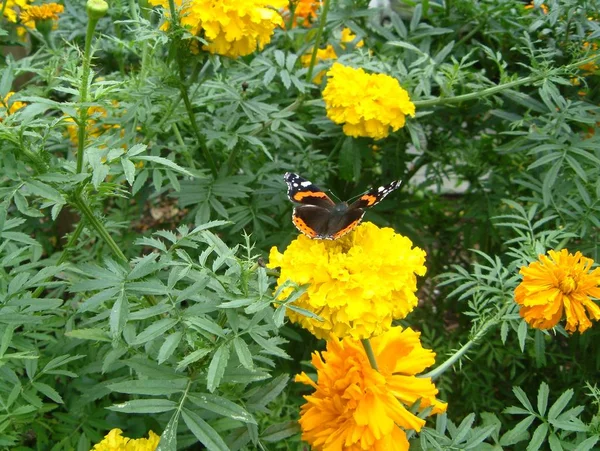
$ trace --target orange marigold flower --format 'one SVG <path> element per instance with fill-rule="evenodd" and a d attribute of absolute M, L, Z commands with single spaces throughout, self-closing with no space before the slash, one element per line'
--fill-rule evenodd
<path fill-rule="evenodd" d="M 91 451 L 154 451 L 158 446 L 160 439 L 160 437 L 152 431 L 149 431 L 149 438 L 132 439 L 122 436 L 122 430 L 115 428 L 110 431 L 101 442 L 94 446 Z"/>
<path fill-rule="evenodd" d="M 600 267 L 590 271 L 594 260 L 584 257 L 579 251 L 572 255 L 565 248 L 559 252 L 552 250 L 548 251 L 548 256 L 539 255 L 539 260 L 521 268 L 520 272 L 523 276 L 523 280 L 515 290 L 515 301 L 521 306 L 520 314 L 533 328 L 546 329 L 554 327 L 560 321 L 564 314 L 566 321 L 565 329 L 571 333 L 578 329 L 580 333 L 586 331 L 592 324 L 588 316 L 594 320 L 600 319 L 600 307 L 589 297 L 600 298 Z"/>
<path fill-rule="evenodd" d="M 251 54 L 258 49 L 263 49 L 270 41 L 275 28 L 283 25 L 283 19 L 275 8 L 282 8 L 287 4 L 287 0 L 175 0 L 175 4 L 179 7 L 180 24 L 189 30 L 192 35 L 199 36 L 209 42 L 201 48 L 212 53 L 234 58 Z M 169 0 L 148 0 L 153 6 L 160 5 L 169 11 Z"/>
<path fill-rule="evenodd" d="M 599 67 L 595 60 L 581 65 L 578 68 L 588 73 L 593 73 L 598 71 Z M 594 43 L 584 42 L 582 46 L 585 51 L 591 51 L 589 56 L 595 55 L 598 48 L 598 44 Z"/>
<path fill-rule="evenodd" d="M 543 14 L 548 14 L 549 10 L 548 6 L 542 3 L 542 4 L 539 5 L 539 8 L 542 10 Z M 528 10 L 529 9 L 533 9 L 535 8 L 535 4 L 534 1 L 531 1 L 531 3 L 525 6 L 524 9 Z"/>
<path fill-rule="evenodd" d="M 322 5 L 322 0 L 293 0 L 293 7 L 294 14 L 293 18 L 292 27 L 295 27 L 299 25 L 306 27 L 310 26 L 318 16 L 318 12 Z M 282 11 L 284 18 L 289 18 L 290 13 L 288 5 Z"/>
<path fill-rule="evenodd" d="M 46 20 L 59 20 L 58 14 L 64 12 L 64 6 L 56 3 L 47 3 L 42 5 L 26 5 L 20 15 L 20 19 L 26 27 L 31 29 L 35 28 L 36 22 L 40 22 Z"/>
<path fill-rule="evenodd" d="M 317 372 L 317 382 L 312 381 L 305 373 L 297 375 L 295 380 L 313 387 L 315 392 L 304 397 L 307 402 L 301 408 L 300 424 L 302 429 L 302 439 L 309 443 L 314 450 L 364 451 L 368 450 L 381 451 L 408 450 L 409 446 L 404 430 L 412 429 L 419 431 L 426 422 L 406 409 L 420 399 L 420 409 L 432 407 L 431 415 L 446 412 L 447 404 L 436 399 L 438 391 L 431 379 L 415 376 L 435 362 L 435 353 L 422 347 L 419 338 L 420 334 L 409 328 L 394 327 L 383 334 L 371 340 L 378 371 L 372 368 L 361 342 L 347 338 L 340 341 L 334 338 L 327 342 L 327 351 L 313 353 L 312 362 Z"/>
<path fill-rule="evenodd" d="M 0 109 L 5 111 L 7 115 L 13 114 L 20 109 L 26 106 L 26 103 L 18 101 L 14 101 L 10 102 L 9 99 L 16 93 L 11 91 L 1 100 L 0 105 Z"/>

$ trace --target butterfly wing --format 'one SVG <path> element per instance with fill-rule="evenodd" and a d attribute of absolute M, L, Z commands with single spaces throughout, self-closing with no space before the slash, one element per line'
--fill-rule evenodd
<path fill-rule="evenodd" d="M 354 202 L 349 206 L 349 210 L 362 209 L 374 206 L 380 202 L 390 193 L 401 186 L 402 182 L 400 181 L 395 181 L 386 185 L 373 189 L 362 195 Z"/>
<path fill-rule="evenodd" d="M 297 229 L 308 237 L 315 239 L 330 239 L 328 231 L 328 226 L 331 215 L 330 210 L 319 206 L 311 205 L 299 205 L 294 208 L 293 217 L 293 222 Z"/>
<path fill-rule="evenodd" d="M 324 191 L 306 179 L 294 173 L 288 172 L 283 176 L 288 188 L 287 192 L 289 199 L 293 202 L 305 205 L 311 205 L 327 209 L 334 208 L 335 204 Z"/>

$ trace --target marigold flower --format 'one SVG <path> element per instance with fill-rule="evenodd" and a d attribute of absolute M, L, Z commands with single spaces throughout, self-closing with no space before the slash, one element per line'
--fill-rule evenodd
<path fill-rule="evenodd" d="M 4 9 L 4 16 L 8 21 L 13 23 L 17 23 L 18 17 L 18 11 L 23 9 L 33 0 L 7 0 L 6 5 Z"/>
<path fill-rule="evenodd" d="M 211 0 L 175 0 L 175 4 L 180 7 L 179 13 L 181 25 L 187 28 L 193 35 L 200 36 L 209 42 L 202 48 L 212 53 L 234 58 L 247 55 L 256 51 L 257 47 L 262 50 L 270 41 L 275 27 L 283 25 L 283 19 L 275 8 L 281 8 L 287 5 L 287 0 L 223 0 L 216 2 Z M 160 5 L 169 10 L 168 0 L 149 0 L 152 5 Z"/>
<path fill-rule="evenodd" d="M 598 71 L 599 67 L 595 60 L 581 65 L 578 68 L 588 73 L 593 73 Z M 584 42 L 583 45 L 583 49 L 587 51 L 591 51 L 590 56 L 594 55 L 598 49 L 598 44 L 594 43 Z"/>
<path fill-rule="evenodd" d="M 390 127 L 395 131 L 404 126 L 406 115 L 415 116 L 415 106 L 410 100 L 408 93 L 401 87 L 396 79 L 384 74 L 368 74 L 362 69 L 355 69 L 335 62 L 327 74 L 329 78 L 323 94 L 328 117 L 337 124 L 343 124 L 343 130 L 346 135 L 354 137 L 364 136 L 373 138 L 377 140 L 388 136 Z"/>
<path fill-rule="evenodd" d="M 293 8 L 294 14 L 292 23 L 292 27 L 296 27 L 299 25 L 306 27 L 310 26 L 318 16 L 318 12 L 322 5 L 322 0 L 293 0 L 294 7 Z M 288 19 L 290 14 L 289 5 L 287 5 L 282 9 L 282 14 L 286 20 Z"/>
<path fill-rule="evenodd" d="M 317 49 L 316 62 L 320 62 L 337 59 L 337 55 L 333 46 L 330 43 L 325 49 Z M 348 27 L 342 29 L 340 39 L 340 45 L 342 49 L 346 49 L 345 44 L 353 41 L 356 37 Z M 310 51 L 301 57 L 301 63 L 303 67 L 309 67 L 312 57 L 312 48 Z M 326 71 L 321 71 L 313 77 L 313 83 L 320 84 Z M 365 42 L 361 39 L 356 45 L 357 48 L 363 47 Z"/>
<path fill-rule="evenodd" d="M 37 22 L 48 20 L 59 20 L 58 14 L 64 12 L 64 6 L 56 3 L 47 3 L 40 5 L 26 5 L 20 15 L 20 18 L 22 22 L 26 27 L 31 29 L 35 28 Z"/>
<path fill-rule="evenodd" d="M 122 430 L 115 428 L 110 431 L 101 442 L 94 446 L 91 451 L 154 451 L 158 446 L 161 437 L 149 430 L 149 438 L 131 439 L 126 437 L 122 437 Z"/>
<path fill-rule="evenodd" d="M 392 320 L 404 318 L 417 304 L 416 292 L 416 275 L 425 275 L 425 252 L 412 244 L 409 238 L 396 233 L 390 228 L 380 228 L 367 221 L 337 240 L 314 240 L 302 235 L 293 241 L 282 254 L 274 246 L 270 252 L 268 268 L 281 267 L 278 286 L 289 280 L 302 284 L 310 284 L 307 290 L 293 305 L 316 313 L 323 321 L 311 318 L 288 309 L 287 313 L 291 321 L 298 323 L 319 338 L 329 338 L 330 334 L 342 338 L 349 335 L 356 339 L 368 338 L 382 333 L 390 328 Z M 290 293 L 291 288 L 281 292 L 280 299 L 285 299 Z"/>
<path fill-rule="evenodd" d="M 6 116 L 14 113 L 20 109 L 26 106 L 26 103 L 18 101 L 9 102 L 9 99 L 16 93 L 11 91 L 5 96 L 0 104 L 0 108 L 6 112 Z"/>
<path fill-rule="evenodd" d="M 579 251 L 572 255 L 564 248 L 559 252 L 550 250 L 547 256 L 539 254 L 539 260 L 521 268 L 520 272 L 523 276 L 523 280 L 515 290 L 515 301 L 521 306 L 520 314 L 533 328 L 546 329 L 554 327 L 561 319 L 564 313 L 566 317 L 566 330 L 572 333 L 576 330 L 583 332 L 593 325 L 587 315 L 594 320 L 600 319 L 600 307 L 590 297 L 600 298 L 600 267 L 589 272 L 594 260 L 584 257 Z"/>
<path fill-rule="evenodd" d="M 447 404 L 436 399 L 438 391 L 430 378 L 421 378 L 416 375 L 435 362 L 435 353 L 422 347 L 419 338 L 420 334 L 409 328 L 394 327 L 371 341 L 379 371 L 372 368 L 361 342 L 347 338 L 342 340 L 334 338 L 327 342 L 327 351 L 313 353 L 312 362 L 317 372 L 317 382 L 312 381 L 305 373 L 296 376 L 295 381 L 312 386 L 316 392 L 304 397 L 307 402 L 301 408 L 300 424 L 302 429 L 302 439 L 308 442 L 314 450 L 360 451 L 365 450 L 384 451 L 409 450 L 409 445 L 404 431 L 408 429 L 420 430 L 425 421 L 406 410 L 419 399 L 421 409 L 432 407 L 431 414 L 446 412 Z"/>

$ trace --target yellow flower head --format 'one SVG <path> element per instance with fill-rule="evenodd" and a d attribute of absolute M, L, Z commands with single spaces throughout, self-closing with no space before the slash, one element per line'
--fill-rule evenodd
<path fill-rule="evenodd" d="M 6 5 L 4 9 L 4 16 L 8 21 L 13 23 L 17 23 L 18 15 L 18 11 L 23 9 L 33 0 L 7 0 Z"/>
<path fill-rule="evenodd" d="M 404 318 L 417 304 L 416 292 L 416 275 L 425 275 L 425 252 L 412 244 L 408 238 L 395 233 L 392 228 L 380 228 L 366 221 L 357 227 L 353 231 L 336 240 L 314 240 L 302 235 L 293 241 L 282 254 L 274 246 L 270 252 L 268 268 L 281 267 L 278 286 L 289 280 L 302 284 L 310 284 L 307 290 L 293 305 L 313 312 L 323 318 L 323 322 L 287 309 L 290 320 L 298 323 L 319 338 L 329 338 L 330 334 L 342 338 L 349 335 L 357 340 L 381 334 L 390 328 L 392 320 Z M 283 300 L 290 292 L 285 289 L 280 295 Z"/>
<path fill-rule="evenodd" d="M 580 65 L 579 68 L 587 73 L 594 73 L 600 69 L 596 61 L 591 61 L 587 63 Z M 584 42 L 582 46 L 584 50 L 589 52 L 589 56 L 597 55 L 598 45 L 599 44 L 595 43 Z"/>
<path fill-rule="evenodd" d="M 377 139 L 388 137 L 390 126 L 394 132 L 404 126 L 406 115 L 415 116 L 415 106 L 410 100 L 408 93 L 401 87 L 396 79 L 384 74 L 368 74 L 362 69 L 355 69 L 335 62 L 327 74 L 329 78 L 323 94 L 328 117 L 337 124 L 343 124 L 343 130 L 346 135 L 354 137 L 362 136 Z"/>
<path fill-rule="evenodd" d="M 158 435 L 151 431 L 150 430 L 148 438 L 132 439 L 126 437 L 122 437 L 122 431 L 119 429 L 112 429 L 105 437 L 102 441 L 94 446 L 91 451 L 154 451 L 158 446 L 160 439 Z"/>
<path fill-rule="evenodd" d="M 9 102 L 9 99 L 16 93 L 11 91 L 5 96 L 0 105 L 0 110 L 4 110 L 7 116 L 14 113 L 18 110 L 26 106 L 26 103 L 18 101 Z"/>
<path fill-rule="evenodd" d="M 548 14 L 549 10 L 548 6 L 542 3 L 539 7 L 543 13 L 544 14 Z M 525 10 L 534 9 L 535 7 L 534 1 L 531 1 L 528 5 L 524 6 L 524 8 Z"/>
<path fill-rule="evenodd" d="M 340 341 L 334 338 L 327 342 L 327 350 L 321 353 L 313 352 L 312 363 L 316 369 L 318 381 L 314 382 L 304 373 L 297 375 L 295 380 L 313 387 L 316 392 L 305 397 L 307 402 L 302 406 L 300 422 L 302 430 L 302 439 L 309 443 L 313 450 L 368 451 L 385 451 L 408 450 L 409 446 L 405 433 L 407 429 L 421 430 L 425 421 L 406 410 L 420 398 L 420 408 L 432 407 L 431 414 L 444 413 L 448 405 L 436 399 L 437 390 L 430 378 L 420 378 L 415 376 L 435 362 L 435 353 L 422 347 L 418 333 L 409 328 L 394 327 L 371 341 L 379 371 L 372 369 L 361 342 L 347 338 Z"/>
<path fill-rule="evenodd" d="M 175 0 L 175 4 L 180 8 L 179 12 L 181 25 L 187 28 L 194 35 L 204 38 L 209 43 L 202 48 L 212 53 L 235 58 L 253 53 L 258 48 L 262 50 L 270 41 L 275 27 L 283 25 L 283 19 L 275 8 L 281 8 L 287 4 L 287 0 L 182 0 Z M 151 5 L 160 5 L 169 10 L 168 0 L 150 0 Z"/>
<path fill-rule="evenodd" d="M 292 27 L 296 27 L 300 25 L 305 27 L 309 27 L 315 21 L 318 16 L 318 12 L 322 5 L 322 0 L 293 0 L 294 8 L 294 13 Z M 282 11 L 284 17 L 288 20 L 290 12 L 287 4 Z"/>
<path fill-rule="evenodd" d="M 48 3 L 41 5 L 26 5 L 20 15 L 21 20 L 26 27 L 31 29 L 35 28 L 35 23 L 47 20 L 58 20 L 58 15 L 64 11 L 64 6 L 56 3 Z"/>
<path fill-rule="evenodd" d="M 561 319 L 564 313 L 566 317 L 566 330 L 572 333 L 576 330 L 583 332 L 593 325 L 587 315 L 594 320 L 600 319 L 600 307 L 590 297 L 600 298 L 600 267 L 589 272 L 594 260 L 582 256 L 581 252 L 577 252 L 573 255 L 564 249 L 559 252 L 549 250 L 548 256 L 539 255 L 539 260 L 521 268 L 520 272 L 523 276 L 523 280 L 517 287 L 515 291 L 515 301 L 521 306 L 520 314 L 533 328 L 546 329 L 554 327 Z"/>
<path fill-rule="evenodd" d="M 337 55 L 333 46 L 330 43 L 326 48 L 317 50 L 316 63 L 331 60 L 337 59 Z M 340 39 L 340 45 L 342 49 L 346 48 L 345 44 L 353 41 L 356 37 L 348 27 L 342 29 Z M 303 67 L 309 67 L 312 56 L 312 48 L 309 52 L 301 57 L 301 63 Z M 326 71 L 321 71 L 313 77 L 313 83 L 320 84 Z M 365 42 L 361 39 L 356 45 L 357 48 L 363 47 Z"/>

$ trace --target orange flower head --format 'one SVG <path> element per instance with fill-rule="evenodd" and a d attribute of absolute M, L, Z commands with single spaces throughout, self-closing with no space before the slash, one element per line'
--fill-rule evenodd
<path fill-rule="evenodd" d="M 600 298 L 600 267 L 590 271 L 593 260 L 585 257 L 579 252 L 572 254 L 565 249 L 558 252 L 550 250 L 548 256 L 540 255 L 539 260 L 521 268 L 520 272 L 523 276 L 523 280 L 515 290 L 515 301 L 521 306 L 520 314 L 533 328 L 546 329 L 556 326 L 562 318 L 566 317 L 566 330 L 571 333 L 578 329 L 580 333 L 588 329 L 592 324 L 590 318 L 594 320 L 600 319 L 600 307 L 590 297 Z"/>
<path fill-rule="evenodd" d="M 305 396 L 306 402 L 301 409 L 300 423 L 302 430 L 302 439 L 309 443 L 313 450 L 366 451 L 401 451 L 410 448 L 404 430 L 412 429 L 419 431 L 426 422 L 406 409 L 420 399 L 420 409 L 431 407 L 431 414 L 446 412 L 447 405 L 436 398 L 438 391 L 431 379 L 415 376 L 435 362 L 435 353 L 422 347 L 419 338 L 420 334 L 409 328 L 394 327 L 370 341 L 372 346 L 379 371 L 372 368 L 361 342 L 348 338 L 341 340 L 334 338 L 328 341 L 326 351 L 313 353 L 312 363 L 316 369 L 318 381 L 314 382 L 304 373 L 296 376 L 296 381 L 309 385 L 315 389 L 313 394 Z"/>
<path fill-rule="evenodd" d="M 23 23 L 26 27 L 31 29 L 35 28 L 37 22 L 41 22 L 47 20 L 59 20 L 58 14 L 64 12 L 64 6 L 56 3 L 47 3 L 42 5 L 27 5 L 21 13 L 20 18 Z"/>
<path fill-rule="evenodd" d="M 306 27 L 310 27 L 313 22 L 317 19 L 319 11 L 322 5 L 322 0 L 294 0 L 294 13 L 292 27 L 297 27 L 298 25 Z M 288 20 L 290 13 L 288 5 L 283 8 L 282 14 L 284 19 Z"/>

